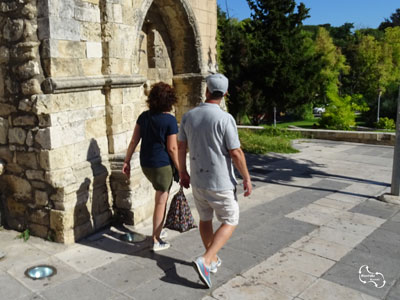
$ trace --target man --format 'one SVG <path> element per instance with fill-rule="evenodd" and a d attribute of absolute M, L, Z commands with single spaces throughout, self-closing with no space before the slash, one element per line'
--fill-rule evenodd
<path fill-rule="evenodd" d="M 236 196 L 236 181 L 232 161 L 242 176 L 245 191 L 244 196 L 249 196 L 253 190 L 244 154 L 240 147 L 236 124 L 232 116 L 220 108 L 220 102 L 227 93 L 228 87 L 228 80 L 223 74 L 213 74 L 206 78 L 207 87 L 206 96 L 206 101 L 188 112 L 183 116 L 178 137 L 178 150 L 181 184 L 187 189 L 191 183 L 196 206 L 200 217 L 199 230 L 206 252 L 194 261 L 194 268 L 199 273 L 200 279 L 211 289 L 210 272 L 215 273 L 221 262 L 217 254 L 229 239 L 238 223 L 239 217 L 239 208 Z M 222 224 L 214 234 L 212 222 L 214 212 Z M 190 177 L 186 168 L 186 153 L 189 147 L 190 161 Z"/>

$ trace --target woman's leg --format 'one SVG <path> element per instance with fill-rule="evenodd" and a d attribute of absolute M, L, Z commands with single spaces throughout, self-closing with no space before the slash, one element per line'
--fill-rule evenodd
<path fill-rule="evenodd" d="M 166 212 L 166 207 L 169 194 L 168 192 L 156 191 L 155 196 L 155 204 L 153 216 L 153 228 L 152 237 L 154 242 L 156 243 L 159 241 L 162 228 L 164 223 Z"/>

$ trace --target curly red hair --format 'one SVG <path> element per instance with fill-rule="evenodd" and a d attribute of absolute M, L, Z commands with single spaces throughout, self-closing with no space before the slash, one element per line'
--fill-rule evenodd
<path fill-rule="evenodd" d="M 150 110 L 155 113 L 167 112 L 171 111 L 174 104 L 176 104 L 177 100 L 174 89 L 168 84 L 163 82 L 159 82 L 152 85 L 147 101 L 148 106 Z"/>

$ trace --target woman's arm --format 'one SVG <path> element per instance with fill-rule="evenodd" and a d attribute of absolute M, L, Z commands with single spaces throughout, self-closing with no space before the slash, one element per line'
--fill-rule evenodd
<path fill-rule="evenodd" d="M 127 151 L 122 170 L 122 173 L 126 175 L 129 179 L 131 170 L 130 166 L 130 162 L 133 154 L 140 140 L 140 126 L 137 124 L 136 124 L 130 143 L 128 147 Z"/>
<path fill-rule="evenodd" d="M 178 155 L 177 135 L 178 134 L 167 135 L 167 149 L 168 153 L 172 160 L 174 164 L 178 171 L 179 172 L 180 170 L 178 156 Z"/>

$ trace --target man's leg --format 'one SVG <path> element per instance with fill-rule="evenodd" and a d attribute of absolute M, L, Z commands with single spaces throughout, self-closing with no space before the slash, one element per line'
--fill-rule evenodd
<path fill-rule="evenodd" d="M 209 266 L 210 265 L 212 261 L 216 261 L 216 256 L 218 252 L 226 243 L 232 235 L 236 227 L 236 226 L 231 225 L 227 224 L 222 224 L 213 236 L 213 239 L 210 245 L 203 256 L 204 260 L 204 263 Z M 203 234 L 202 237 L 203 239 Z M 204 244 L 204 239 L 203 242 Z"/>
<path fill-rule="evenodd" d="M 202 240 L 204 246 L 206 250 L 211 246 L 214 236 L 213 226 L 212 224 L 212 220 L 208 221 L 201 221 L 200 219 L 199 227 L 200 233 Z"/>

